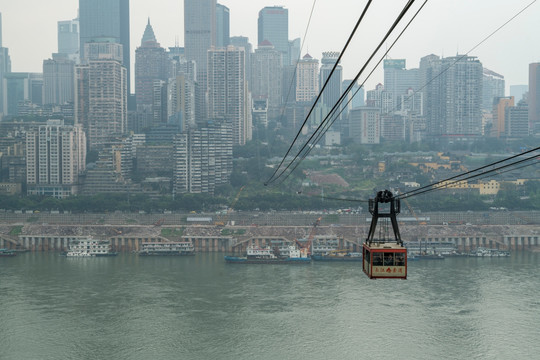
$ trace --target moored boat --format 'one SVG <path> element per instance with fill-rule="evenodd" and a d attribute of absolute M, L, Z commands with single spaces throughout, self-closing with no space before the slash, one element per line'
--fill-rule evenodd
<path fill-rule="evenodd" d="M 349 262 L 362 262 L 362 253 L 358 252 L 352 252 L 340 250 L 336 251 L 331 251 L 327 253 L 323 254 L 315 254 L 311 256 L 314 261 L 328 261 Z"/>
<path fill-rule="evenodd" d="M 193 243 L 189 242 L 148 242 L 142 243 L 141 250 L 138 256 L 186 256 L 195 255 Z"/>
<path fill-rule="evenodd" d="M 0 257 L 12 257 L 17 255 L 16 251 L 8 249 L 0 249 Z"/>
<path fill-rule="evenodd" d="M 104 257 L 115 256 L 119 253 L 112 251 L 111 245 L 108 240 L 98 240 L 91 238 L 81 239 L 71 240 L 69 244 L 69 249 L 64 255 L 68 257 Z"/>
<path fill-rule="evenodd" d="M 224 256 L 226 263 L 256 264 L 301 264 L 310 263 L 311 257 L 304 252 L 298 249 L 294 246 L 289 246 L 286 256 L 268 246 L 264 247 L 259 247 L 251 246 L 247 248 L 246 255 L 242 257 L 230 256 Z"/>

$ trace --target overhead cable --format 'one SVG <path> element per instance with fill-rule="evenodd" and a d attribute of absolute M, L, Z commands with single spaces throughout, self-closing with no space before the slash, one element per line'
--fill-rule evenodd
<path fill-rule="evenodd" d="M 346 51 L 360 24 L 364 18 L 367 11 L 373 0 L 369 0 L 364 8 L 351 33 L 337 60 L 334 65 L 330 74 L 319 93 L 310 110 L 303 123 L 300 127 L 294 139 L 291 143 L 286 153 L 280 163 L 276 168 L 274 172 L 271 176 L 267 181 L 265 185 L 271 182 L 274 178 L 286 159 L 290 152 L 292 148 L 301 134 L 303 128 L 307 122 L 311 114 L 322 94 L 331 77 L 340 61 L 342 57 Z"/>

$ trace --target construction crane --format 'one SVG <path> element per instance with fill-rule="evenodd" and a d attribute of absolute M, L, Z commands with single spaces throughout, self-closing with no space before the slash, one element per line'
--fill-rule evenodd
<path fill-rule="evenodd" d="M 227 210 L 225 210 L 225 216 L 221 217 L 218 217 L 218 221 L 215 222 L 214 225 L 219 226 L 225 226 L 227 222 L 228 214 L 233 211 L 234 206 L 237 202 L 238 201 L 241 194 L 245 187 L 245 185 L 240 188 L 240 189 L 236 196 L 229 206 Z"/>
<path fill-rule="evenodd" d="M 427 224 L 426 221 L 420 221 L 419 217 L 417 215 L 412 208 L 405 198 L 402 199 L 406 205 L 410 212 L 415 218 L 417 221 L 419 225 L 425 225 Z"/>
<path fill-rule="evenodd" d="M 322 215 L 314 222 L 312 228 L 308 237 L 306 241 L 302 242 L 298 239 L 295 240 L 297 245 L 301 251 L 305 252 L 308 254 L 306 255 L 311 255 L 311 245 L 315 236 L 317 227 L 319 226 L 322 219 Z"/>

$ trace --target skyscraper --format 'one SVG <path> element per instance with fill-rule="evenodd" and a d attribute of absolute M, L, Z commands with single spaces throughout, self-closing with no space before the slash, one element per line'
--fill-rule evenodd
<path fill-rule="evenodd" d="M 258 44 L 262 43 L 265 40 L 270 41 L 274 46 L 276 50 L 280 51 L 283 55 L 283 64 L 287 66 L 291 64 L 289 51 L 288 10 L 280 6 L 272 6 L 270 7 L 266 7 L 260 10 L 258 20 Z"/>
<path fill-rule="evenodd" d="M 221 4 L 216 4 L 216 47 L 227 47 L 230 42 L 230 12 L 229 8 Z"/>
<path fill-rule="evenodd" d="M 384 89 L 391 94 L 394 108 L 390 109 L 390 111 L 395 110 L 401 110 L 402 107 L 400 103 L 401 95 L 406 94 L 409 89 L 417 90 L 419 88 L 418 84 L 419 78 L 418 69 L 406 69 L 406 59 L 385 59 L 383 64 L 384 70 Z"/>
<path fill-rule="evenodd" d="M 40 125 L 37 130 L 26 132 L 26 139 L 27 193 L 31 195 L 45 195 L 63 198 L 78 192 L 79 176 L 85 168 L 86 160 L 86 138 L 81 126 L 70 126 L 64 125 L 63 120 L 49 120 L 46 125 Z"/>
<path fill-rule="evenodd" d="M 481 62 L 474 56 L 459 56 L 444 58 L 439 60 L 431 58 L 423 64 L 421 63 L 421 71 L 429 83 L 426 88 L 425 111 L 427 131 L 428 135 L 440 137 L 457 137 L 461 139 L 482 135 L 482 115 L 481 111 L 482 101 L 482 78 L 483 68 Z"/>
<path fill-rule="evenodd" d="M 62 54 L 66 54 L 70 59 L 77 62 L 80 60 L 79 57 L 80 47 L 79 43 L 80 39 L 79 28 L 79 18 L 71 20 L 58 21 L 58 53 Z"/>
<path fill-rule="evenodd" d="M 85 51 L 89 64 L 76 66 L 76 80 L 75 105 L 76 123 L 82 124 L 87 132 L 89 146 L 90 150 L 101 150 L 107 142 L 127 131 L 127 70 L 122 64 L 123 57 L 121 44 L 115 43 L 112 39 L 107 43 L 104 38 L 101 42 L 85 43 Z"/>
<path fill-rule="evenodd" d="M 486 68 L 483 68 L 483 85 L 482 108 L 484 110 L 491 111 L 493 107 L 495 98 L 504 97 L 505 93 L 505 83 L 504 76 Z"/>
<path fill-rule="evenodd" d="M 255 100 L 260 100 L 264 99 L 268 100 L 267 106 L 275 110 L 281 106 L 281 101 L 282 79 L 280 75 L 282 70 L 282 53 L 274 49 L 274 47 L 267 39 L 261 43 L 252 56 L 252 64 L 251 89 L 252 95 Z"/>
<path fill-rule="evenodd" d="M 39 73 L 27 73 L 12 72 L 4 74 L 3 83 L 4 94 L 3 109 L 5 115 L 18 115 L 20 103 L 42 104 L 43 98 L 43 74 Z"/>
<path fill-rule="evenodd" d="M 540 63 L 530 63 L 529 67 L 529 127 L 532 135 L 540 133 Z"/>
<path fill-rule="evenodd" d="M 230 45 L 240 48 L 244 48 L 245 51 L 246 77 L 248 83 L 248 87 L 251 86 L 251 57 L 253 53 L 253 45 L 249 42 L 249 38 L 242 36 L 235 36 L 230 38 Z"/>
<path fill-rule="evenodd" d="M 330 74 L 340 54 L 339 52 L 323 52 L 323 56 L 321 60 L 320 77 L 320 86 L 322 87 L 324 83 L 328 81 L 325 89 L 321 97 L 321 102 L 330 109 L 336 104 L 342 92 L 342 66 L 338 64 L 330 79 Z"/>
<path fill-rule="evenodd" d="M 80 43 L 80 56 L 82 61 L 87 58 L 86 53 L 85 44 L 99 38 L 113 38 L 115 42 L 120 43 L 123 47 L 123 55 L 122 62 L 127 71 L 127 82 L 128 95 L 131 91 L 130 84 L 130 29 L 129 6 L 129 0 L 79 0 Z"/>
<path fill-rule="evenodd" d="M 511 95 L 510 97 L 499 97 L 493 100 L 492 101 L 493 125 L 491 135 L 498 138 L 502 136 L 506 136 L 506 128 L 507 130 L 506 118 L 507 108 L 514 107 L 514 99 Z"/>
<path fill-rule="evenodd" d="M 4 81 L 3 81 L 5 74 L 10 73 L 11 71 L 11 62 L 9 54 L 8 48 L 4 48 L 2 45 L 2 18 L 0 12 L 0 115 L 7 114 L 6 110 L 4 107 Z"/>
<path fill-rule="evenodd" d="M 67 54 L 63 53 L 59 54 L 54 54 L 52 59 L 43 60 L 43 78 L 44 82 L 43 87 L 43 104 L 64 104 L 73 101 L 74 93 L 74 73 L 75 61 L 69 59 Z"/>
<path fill-rule="evenodd" d="M 184 35 L 185 53 L 186 59 L 195 61 L 197 70 L 197 98 L 196 121 L 204 121 L 206 118 L 206 104 L 204 100 L 206 96 L 207 76 L 207 52 L 211 47 L 216 45 L 216 38 L 217 34 L 216 27 L 216 0 L 184 0 Z"/>
<path fill-rule="evenodd" d="M 150 23 L 149 18 L 141 42 L 141 46 L 136 49 L 135 54 L 135 90 L 137 106 L 138 110 L 146 107 L 149 108 L 153 104 L 154 80 L 166 81 L 169 76 L 169 59 L 167 54 L 157 41 Z"/>
<path fill-rule="evenodd" d="M 319 62 L 308 54 L 306 54 L 299 62 L 297 67 L 296 84 L 296 102 L 308 102 L 313 100 L 317 95 L 319 91 Z"/>
<path fill-rule="evenodd" d="M 251 139 L 251 101 L 247 86 L 245 75 L 245 50 L 231 45 L 226 48 L 213 49 L 208 52 L 208 106 L 210 119 L 225 119 L 231 122 L 233 127 L 233 143 L 236 145 L 244 145 L 246 141 Z"/>
<path fill-rule="evenodd" d="M 228 183 L 232 172 L 232 162 L 233 138 L 231 123 L 211 121 L 197 129 L 191 129 L 181 134 L 176 135 L 174 142 L 175 155 L 174 176 L 174 193 L 208 193 L 213 194 L 216 186 Z"/>

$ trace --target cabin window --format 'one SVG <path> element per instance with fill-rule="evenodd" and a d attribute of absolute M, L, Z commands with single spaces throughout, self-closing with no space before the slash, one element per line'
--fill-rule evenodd
<path fill-rule="evenodd" d="M 383 266 L 383 255 L 384 254 L 375 252 L 373 255 L 373 266 Z"/>
<path fill-rule="evenodd" d="M 395 256 L 395 265 L 398 266 L 404 266 L 405 264 L 405 254 L 403 253 L 396 253 Z"/>
<path fill-rule="evenodd" d="M 384 265 L 387 266 L 393 266 L 394 264 L 394 253 L 385 253 L 384 256 Z"/>

